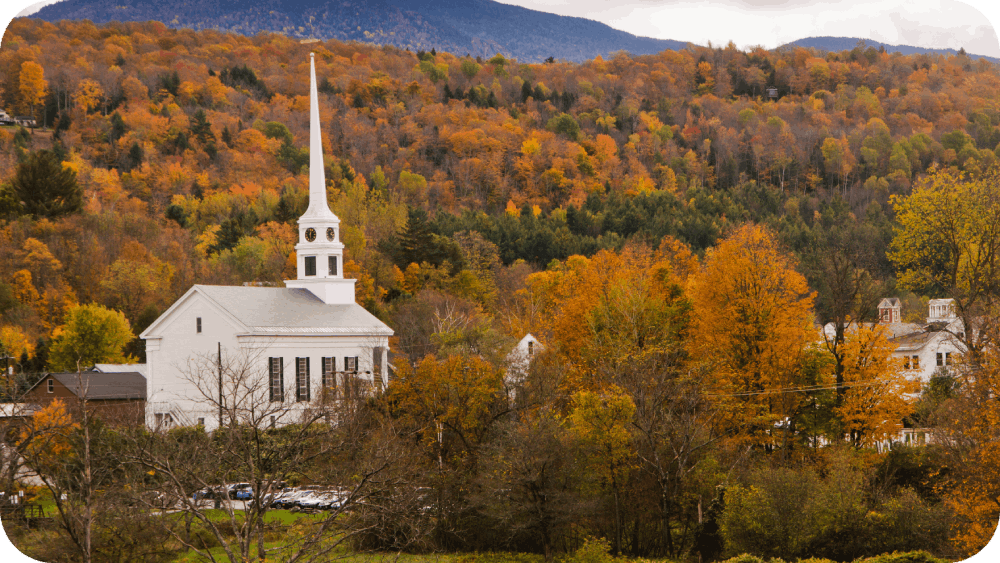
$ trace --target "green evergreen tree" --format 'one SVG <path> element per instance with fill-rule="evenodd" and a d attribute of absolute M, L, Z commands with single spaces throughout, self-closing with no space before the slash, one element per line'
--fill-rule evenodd
<path fill-rule="evenodd" d="M 211 125 L 208 121 L 204 109 L 198 109 L 193 116 L 190 128 L 191 135 L 197 138 L 203 145 L 215 140 L 215 136 L 211 129 Z"/>
<path fill-rule="evenodd" d="M 63 167 L 61 162 L 52 151 L 42 150 L 31 154 L 19 165 L 11 183 L 13 197 L 19 207 L 19 213 L 39 217 L 56 217 L 81 211 L 83 205 L 82 190 L 77 183 L 76 172 L 68 168 Z"/>

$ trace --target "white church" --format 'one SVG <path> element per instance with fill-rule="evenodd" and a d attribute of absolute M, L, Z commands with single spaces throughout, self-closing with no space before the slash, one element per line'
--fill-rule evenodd
<path fill-rule="evenodd" d="M 308 210 L 298 219 L 297 279 L 285 281 L 285 288 L 194 285 L 139 336 L 146 341 L 147 423 L 151 428 L 203 424 L 209 431 L 219 425 L 218 399 L 228 406 L 237 401 L 255 401 L 274 412 L 285 412 L 278 424 L 293 422 L 295 415 L 311 408 L 322 397 L 329 397 L 360 382 L 378 387 L 388 384 L 388 356 L 390 328 L 355 302 L 355 280 L 343 278 L 343 246 L 339 237 L 339 219 L 329 208 L 326 192 L 314 58 L 310 54 L 310 169 Z M 213 385 L 213 371 L 220 356 L 226 381 L 216 389 Z"/>

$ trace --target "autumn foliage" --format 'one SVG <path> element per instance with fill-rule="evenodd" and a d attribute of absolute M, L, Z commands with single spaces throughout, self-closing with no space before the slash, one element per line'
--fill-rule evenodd
<path fill-rule="evenodd" d="M 968 56 L 898 55 L 860 47 L 842 52 L 691 47 L 652 55 L 537 64 L 329 41 L 305 45 L 282 35 L 240 36 L 213 31 L 171 30 L 158 23 L 41 22 L 21 18 L 8 27 L 0 54 L 0 99 L 5 110 L 36 114 L 38 130 L 0 129 L 0 341 L 22 375 L 142 359 L 145 345 L 135 337 L 193 284 L 278 285 L 295 275 L 296 221 L 308 206 L 308 52 L 315 52 L 329 205 L 341 220 L 345 276 L 357 279 L 357 301 L 395 329 L 390 387 L 358 403 L 363 422 L 384 440 L 344 453 L 347 465 L 389 452 L 408 461 L 392 477 L 421 494 L 419 514 L 392 530 L 430 530 L 418 545 L 426 550 L 570 550 L 586 534 L 606 536 L 613 551 L 661 557 L 716 559 L 739 545 L 775 556 L 824 554 L 844 560 L 906 547 L 968 553 L 982 546 L 997 518 L 996 439 L 995 384 L 998 223 L 995 162 L 1000 141 L 997 70 Z M 944 395 L 912 382 L 894 357 L 894 344 L 848 284 L 902 298 L 919 317 L 926 298 L 953 297 L 970 331 L 960 336 L 973 352 L 947 375 Z M 21 441 L 41 461 L 63 452 L 72 423 L 52 405 L 32 419 L 48 442 Z M 903 428 L 920 423 L 942 438 L 925 453 L 886 449 Z M 761 542 L 760 525 L 790 530 L 798 513 L 809 519 L 794 543 Z M 511 349 L 529 332 L 538 339 L 530 360 L 514 377 Z M 365 539 L 374 550 L 411 549 L 402 533 Z M 846 326 L 833 356 L 820 331 L 833 319 Z M 776 102 L 761 98 L 770 84 L 780 91 Z"/>

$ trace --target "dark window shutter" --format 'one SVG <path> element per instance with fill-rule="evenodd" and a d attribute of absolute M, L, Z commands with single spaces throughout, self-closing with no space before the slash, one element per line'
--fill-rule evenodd
<path fill-rule="evenodd" d="M 310 371 L 310 359 L 308 356 L 306 359 L 305 382 L 305 401 L 310 401 L 311 399 Z"/>
<path fill-rule="evenodd" d="M 274 369 L 274 358 L 269 356 L 268 361 L 268 377 L 269 397 L 269 401 L 273 402 L 275 400 L 274 391 L 274 380 L 275 376 Z"/>
<path fill-rule="evenodd" d="M 278 376 L 279 382 L 279 392 L 277 400 L 281 402 L 285 401 L 284 400 L 284 389 L 285 389 L 283 377 L 284 373 L 283 366 L 283 356 L 279 360 L 279 372 Z"/>

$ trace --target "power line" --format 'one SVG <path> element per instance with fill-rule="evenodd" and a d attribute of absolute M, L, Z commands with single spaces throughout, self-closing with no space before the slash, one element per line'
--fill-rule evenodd
<path fill-rule="evenodd" d="M 836 390 L 842 388 L 865 387 L 872 387 L 878 385 L 884 385 L 886 383 L 870 382 L 868 383 L 858 383 L 835 385 L 818 385 L 790 388 L 770 390 L 735 393 L 706 393 L 706 396 L 715 397 L 731 397 L 752 396 L 778 394 L 794 393 L 818 391 L 829 390 Z"/>

